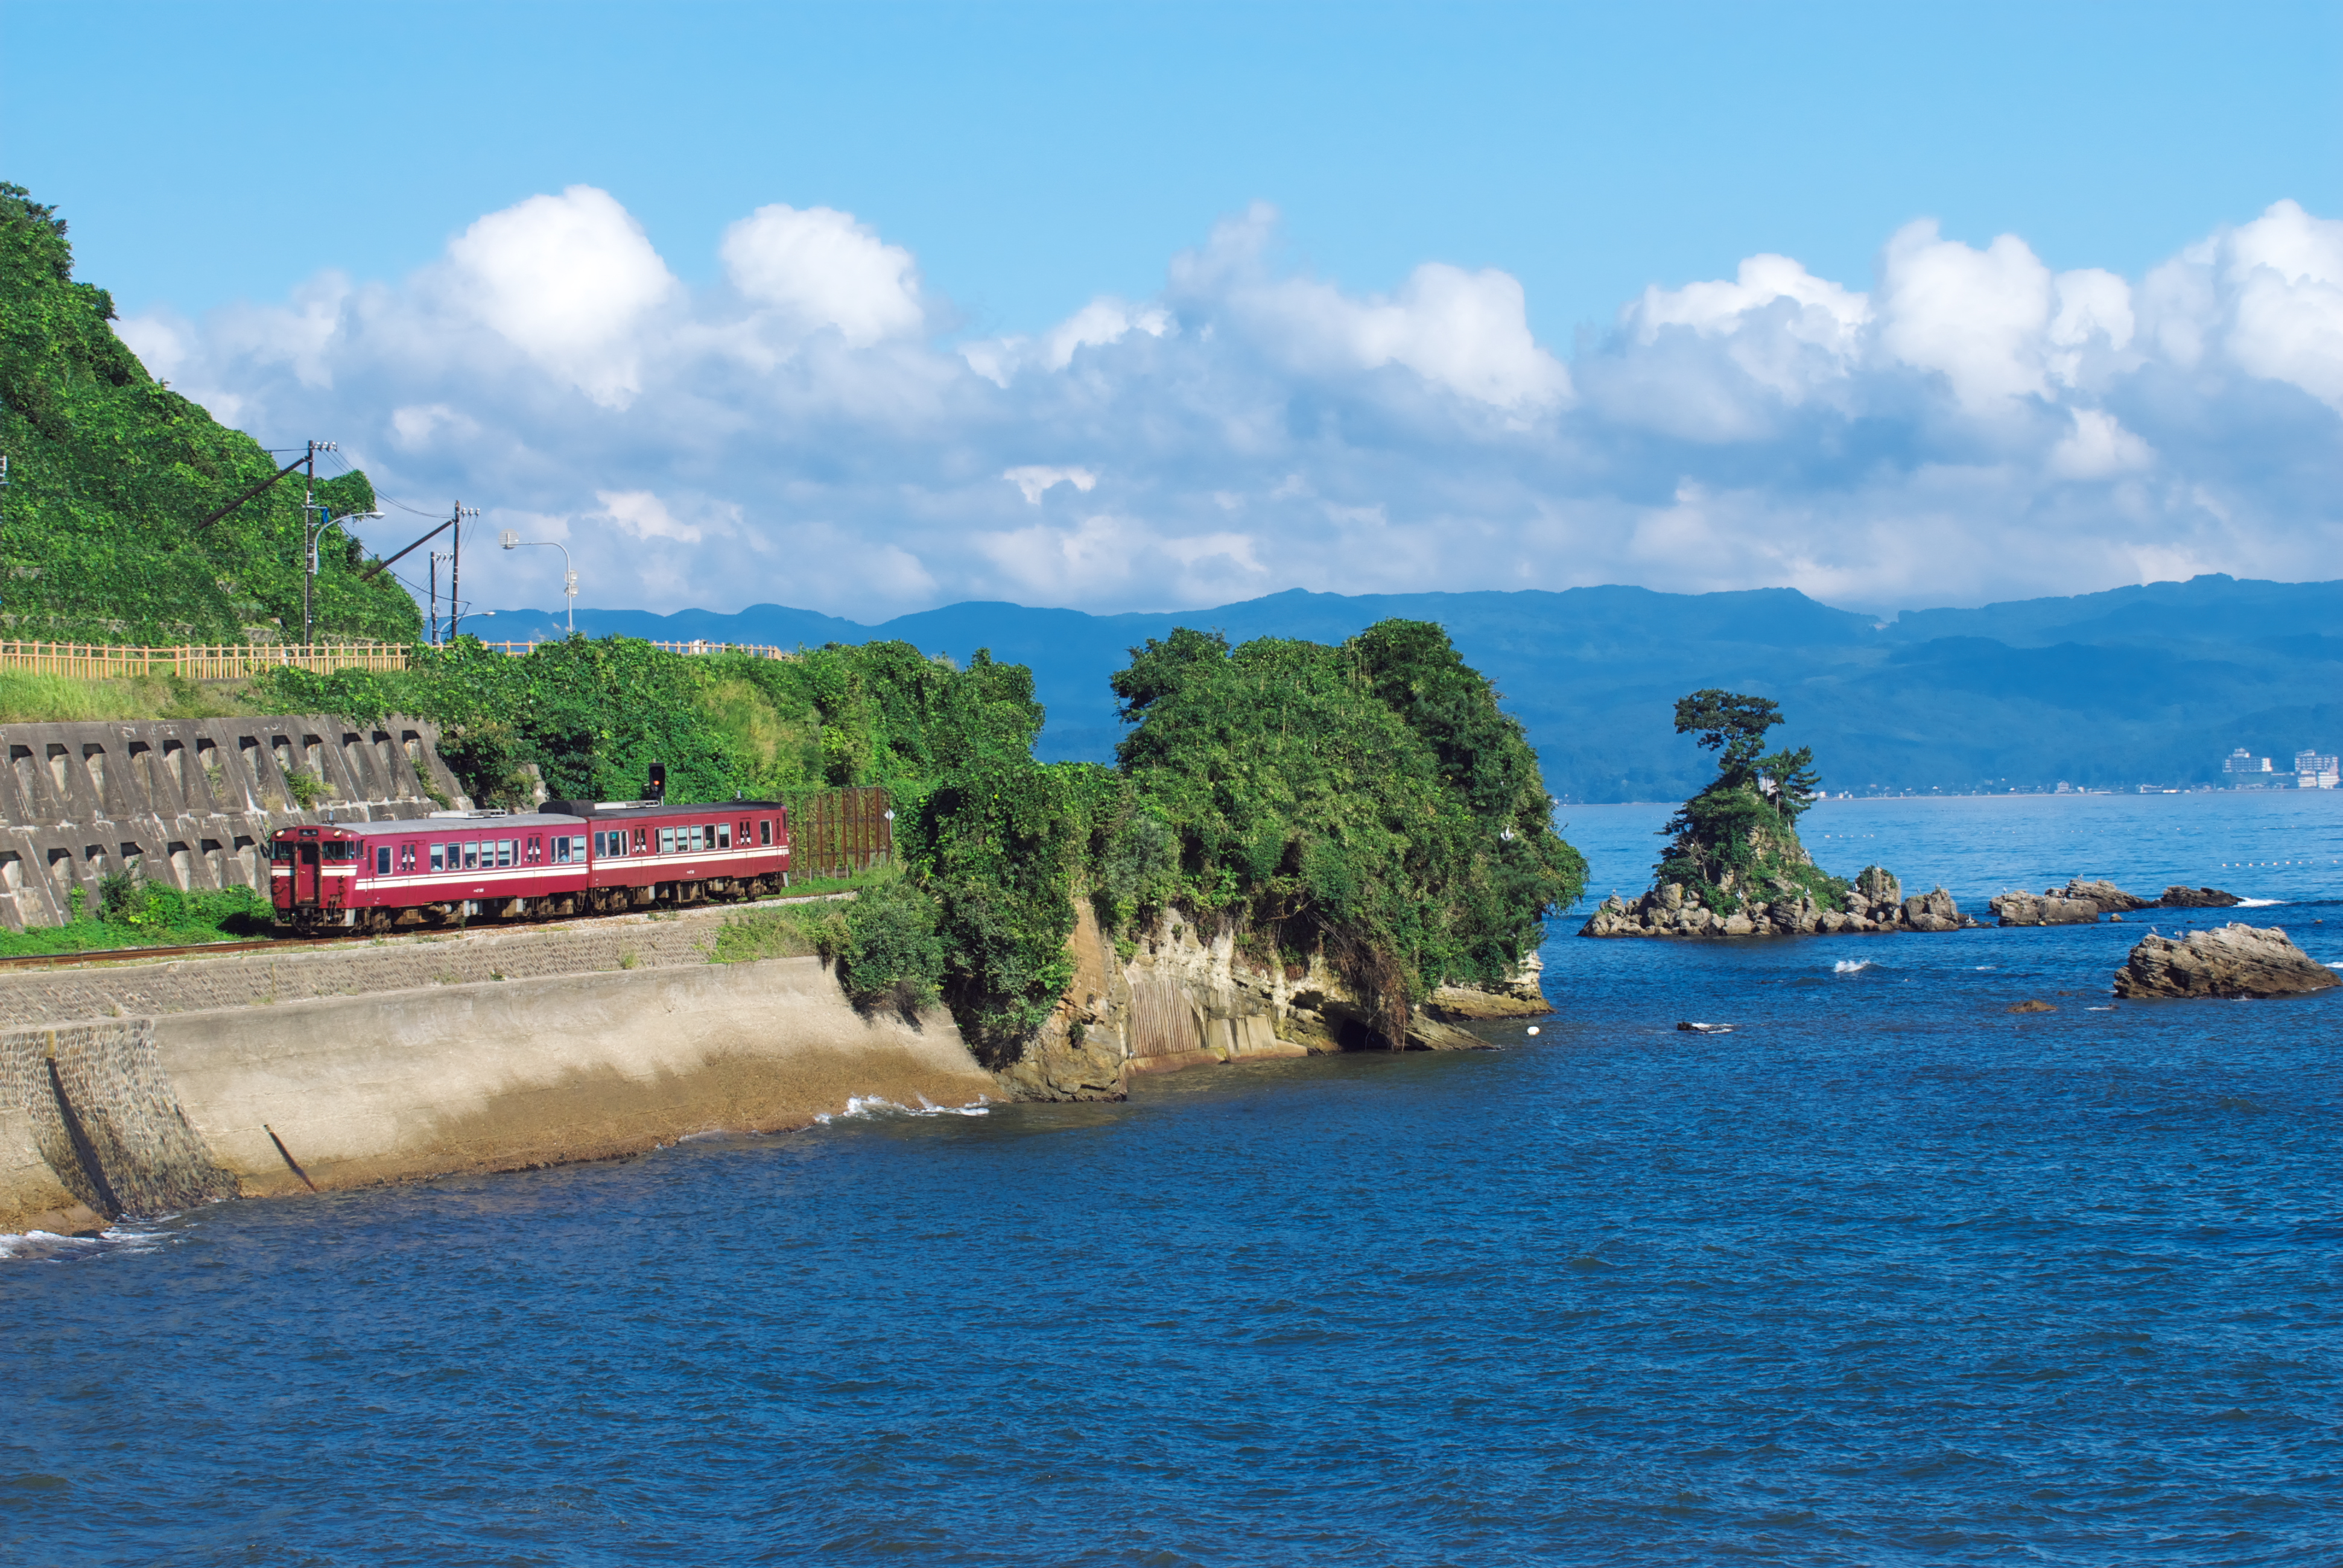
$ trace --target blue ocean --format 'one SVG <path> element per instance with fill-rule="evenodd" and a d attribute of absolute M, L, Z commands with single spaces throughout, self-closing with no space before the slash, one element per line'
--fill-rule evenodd
<path fill-rule="evenodd" d="M 625 1161 L 307 1199 L 231 1203 L 84 1241 L 0 1241 L 8 1352 L 0 1382 L 0 1560 L 30 1563 L 315 1564 L 960 1563 L 2306 1564 L 2343 1562 L 2343 992 L 2284 1002 L 2114 1003 L 2108 978 L 2137 937 L 2237 917 L 2284 926 L 2316 959 L 2343 965 L 2343 794 L 1828 800 L 1806 818 L 1807 843 L 1834 871 L 1885 863 L 1917 891 L 1941 882 L 1978 915 L 1994 891 L 2103 875 L 2137 892 L 2209 883 L 2258 900 L 2244 912 L 2149 912 L 2096 927 L 1680 945 L 1575 939 L 1585 909 L 1554 920 L 1544 953 L 1553 1018 L 1485 1028 L 1487 1052 L 1363 1056 L 1202 1071 L 1146 1081 L 1128 1102 L 914 1115 L 874 1106 L 789 1136 L 704 1138 Z M 1576 808 L 1564 829 L 1593 862 L 1590 899 L 1644 889 L 1665 807 Z"/>

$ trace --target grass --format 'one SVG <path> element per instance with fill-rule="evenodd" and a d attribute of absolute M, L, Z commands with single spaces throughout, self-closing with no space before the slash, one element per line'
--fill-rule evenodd
<path fill-rule="evenodd" d="M 746 909 L 729 917 L 719 929 L 709 957 L 711 963 L 745 962 L 766 959 L 833 953 L 844 937 L 844 911 L 839 904 L 780 905 Z"/>
<path fill-rule="evenodd" d="M 166 674 L 120 679 L 93 679 L 15 669 L 0 669 L 0 723 L 196 719 L 238 716 L 266 711 L 249 693 L 248 683 L 241 680 L 194 681 Z"/>
<path fill-rule="evenodd" d="M 116 949 L 244 940 L 269 935 L 273 930 L 270 906 L 263 897 L 248 889 L 233 888 L 216 892 L 182 893 L 171 889 L 146 885 L 132 888 L 125 897 L 109 900 L 105 912 L 96 917 L 82 915 L 62 926 L 35 928 L 21 932 L 0 930 L 0 957 L 57 955 Z M 74 900 L 77 912 L 82 900 Z"/>

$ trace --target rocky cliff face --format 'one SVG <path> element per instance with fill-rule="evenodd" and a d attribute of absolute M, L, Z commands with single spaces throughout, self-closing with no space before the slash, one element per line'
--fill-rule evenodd
<path fill-rule="evenodd" d="M 1599 906 L 1579 934 L 1593 937 L 1669 937 L 1717 938 L 1744 936 L 1953 930 L 1976 924 L 1960 912 L 1952 896 L 1939 886 L 1928 894 L 1904 897 L 1898 879 L 1876 866 L 1865 869 L 1845 896 L 1845 910 L 1823 909 L 1810 892 L 1745 902 L 1741 909 L 1721 915 L 1704 905 L 1680 883 L 1663 884 L 1632 903 L 1614 895 Z"/>
<path fill-rule="evenodd" d="M 1128 956 L 1118 955 L 1084 901 L 1070 945 L 1079 970 L 1065 1000 L 1018 1061 L 996 1073 L 1006 1091 L 1018 1100 L 1061 1101 L 1122 1098 L 1134 1076 L 1244 1061 L 1390 1048 L 1376 1010 L 1362 1001 L 1321 953 L 1303 964 L 1267 964 L 1241 949 L 1232 932 L 1200 930 L 1185 915 L 1166 912 L 1143 932 Z M 1476 1050 L 1483 1041 L 1455 1025 L 1473 1020 L 1539 1015 L 1551 1010 L 1540 988 L 1541 962 L 1533 952 L 1508 983 L 1490 988 L 1444 986 L 1410 1011 L 1402 1050 Z"/>

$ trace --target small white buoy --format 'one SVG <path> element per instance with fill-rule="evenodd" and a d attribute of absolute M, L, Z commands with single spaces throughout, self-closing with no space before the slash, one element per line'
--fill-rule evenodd
<path fill-rule="evenodd" d="M 1531 1036 L 1535 1036 L 1540 1033 L 1539 1026 L 1528 1026 L 1526 1033 Z"/>

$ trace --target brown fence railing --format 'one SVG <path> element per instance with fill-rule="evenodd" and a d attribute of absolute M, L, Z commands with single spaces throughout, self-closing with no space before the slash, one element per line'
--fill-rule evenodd
<path fill-rule="evenodd" d="M 793 879 L 839 879 L 889 862 L 893 855 L 891 803 L 886 789 L 873 786 L 835 789 L 791 799 L 788 803 L 791 842 L 790 867 Z"/>
<path fill-rule="evenodd" d="M 183 645 L 161 647 L 0 640 L 0 668 L 85 678 L 128 678 L 164 673 L 191 679 L 237 679 L 267 668 L 289 667 L 322 673 L 341 669 L 400 670 L 407 667 L 408 647 L 391 643 Z"/>
<path fill-rule="evenodd" d="M 703 641 L 669 642 L 654 640 L 650 646 L 663 650 L 686 655 L 735 653 L 767 658 L 794 658 L 798 657 L 797 649 L 767 645 L 751 645 Z M 560 639 L 544 639 L 540 641 L 485 642 L 482 646 L 516 657 L 527 656 L 539 647 Z"/>

